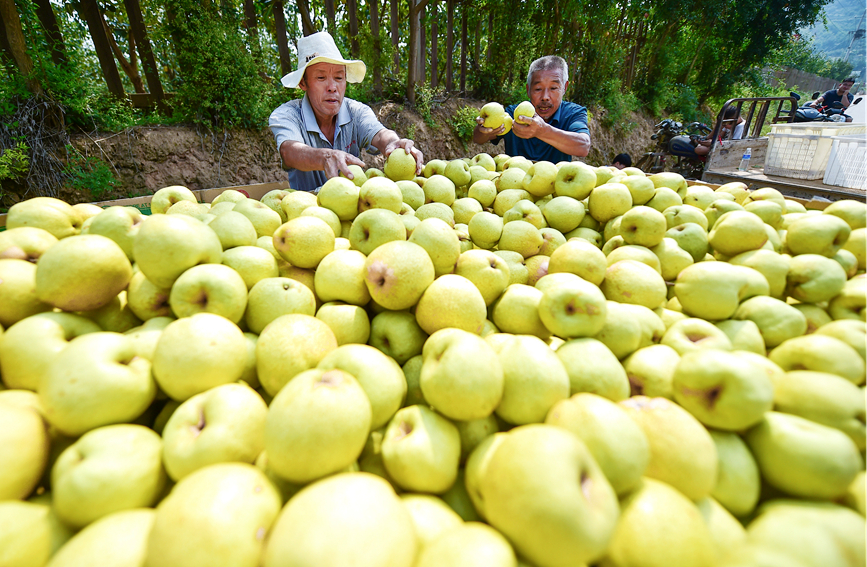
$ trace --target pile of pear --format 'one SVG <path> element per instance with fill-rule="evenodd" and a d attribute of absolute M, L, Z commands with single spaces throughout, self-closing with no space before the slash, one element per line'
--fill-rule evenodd
<path fill-rule="evenodd" d="M 0 248 L 0 566 L 277 567 L 287 566 L 482 567 L 861 567 L 865 564 L 865 321 L 867 205 L 847 199 L 815 211 L 769 187 L 750 192 L 741 182 L 712 188 L 675 175 L 482 154 L 452 161 L 430 160 L 418 176 L 414 158 L 396 149 L 381 170 L 350 167 L 351 175 L 330 179 L 317 194 L 277 189 L 256 200 L 232 189 L 203 204 L 185 186 L 164 187 L 152 197 L 149 216 L 132 207 L 75 205 L 40 196 L 11 207 Z"/>

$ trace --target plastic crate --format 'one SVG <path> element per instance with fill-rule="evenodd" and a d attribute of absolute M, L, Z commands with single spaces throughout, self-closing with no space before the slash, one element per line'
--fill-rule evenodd
<path fill-rule="evenodd" d="M 780 123 L 771 125 L 771 134 L 787 134 L 812 135 L 828 137 L 835 136 L 849 136 L 867 133 L 867 124 L 836 123 L 832 122 L 809 122 L 805 123 Z"/>
<path fill-rule="evenodd" d="M 850 188 L 867 189 L 867 137 L 863 136 L 842 136 L 834 137 L 827 166 L 823 180 L 824 184 Z"/>
<path fill-rule="evenodd" d="M 778 133 L 769 133 L 768 138 L 768 144 L 764 168 L 764 174 L 809 180 L 822 179 L 824 175 L 833 142 L 833 137 L 828 136 Z"/>

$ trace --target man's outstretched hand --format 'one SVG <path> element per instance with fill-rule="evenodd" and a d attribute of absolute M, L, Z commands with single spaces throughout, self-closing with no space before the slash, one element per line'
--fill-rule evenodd
<path fill-rule="evenodd" d="M 416 175 L 420 175 L 424 168 L 423 153 L 417 148 L 416 148 L 413 141 L 405 138 L 402 138 L 388 144 L 385 150 L 385 156 L 386 160 L 388 157 L 395 149 L 400 148 L 404 150 L 407 154 L 411 155 L 415 158 L 417 166 L 416 171 Z"/>

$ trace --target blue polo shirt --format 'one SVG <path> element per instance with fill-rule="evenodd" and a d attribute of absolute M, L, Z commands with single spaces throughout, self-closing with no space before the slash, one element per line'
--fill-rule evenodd
<path fill-rule="evenodd" d="M 561 161 L 571 161 L 573 157 L 536 138 L 526 139 L 519 138 L 511 131 L 502 136 L 496 137 L 491 143 L 498 144 L 501 139 L 505 138 L 505 153 L 512 156 L 522 156 L 533 161 L 545 160 L 555 164 Z M 548 123 L 561 130 L 578 133 L 585 133 L 589 135 L 589 129 L 587 125 L 587 112 L 585 107 L 568 101 L 562 101 Z M 506 112 L 512 116 L 517 105 L 506 106 Z"/>
<path fill-rule="evenodd" d="M 371 153 L 378 153 L 377 149 L 371 145 L 373 139 L 384 126 L 379 122 L 371 109 L 365 104 L 345 97 L 337 115 L 334 144 L 330 143 L 319 127 L 306 93 L 302 99 L 296 99 L 283 104 L 272 112 L 269 119 L 269 126 L 275 137 L 278 151 L 284 141 L 297 141 L 314 148 L 337 149 L 358 157 L 362 148 L 366 149 Z M 327 180 L 324 171 L 301 171 L 294 169 L 287 170 L 289 184 L 292 189 L 310 192 L 316 192 Z"/>

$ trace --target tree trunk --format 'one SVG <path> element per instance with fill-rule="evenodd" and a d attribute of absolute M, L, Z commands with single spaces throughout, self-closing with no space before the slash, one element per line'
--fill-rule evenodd
<path fill-rule="evenodd" d="M 438 72 L 439 68 L 438 63 L 438 10 L 437 6 L 438 2 L 436 0 L 430 4 L 431 10 L 431 41 L 430 45 L 431 53 L 431 86 L 434 90 L 438 85 Z"/>
<path fill-rule="evenodd" d="M 426 6 L 424 6 L 420 9 L 419 16 L 418 54 L 417 63 L 417 71 L 416 78 L 419 83 L 426 83 L 426 56 L 427 50 L 426 27 Z"/>
<path fill-rule="evenodd" d="M 487 35 L 488 39 L 486 49 L 486 61 L 489 66 L 493 65 L 493 43 L 494 33 L 493 29 L 494 19 L 494 15 L 493 10 L 489 10 L 488 14 Z"/>
<path fill-rule="evenodd" d="M 455 0 L 447 0 L 447 19 L 445 64 L 446 82 L 446 89 L 448 93 L 454 91 L 453 76 L 454 33 L 454 16 Z"/>
<path fill-rule="evenodd" d="M 257 16 L 253 0 L 243 0 L 243 6 L 245 19 L 244 20 L 243 25 L 252 43 L 253 42 L 258 43 L 258 35 Z"/>
<path fill-rule="evenodd" d="M 45 31 L 45 35 L 50 48 L 52 61 L 58 66 L 66 64 L 67 60 L 65 47 L 62 35 L 58 26 L 56 18 L 51 5 L 50 0 L 35 0 L 37 8 L 37 15 L 42 27 Z"/>
<path fill-rule="evenodd" d="M 0 0 L 0 18 L 3 24 L 6 38 L 12 58 L 23 76 L 28 77 L 27 82 L 29 90 L 36 94 L 41 94 L 42 90 L 40 82 L 32 77 L 33 71 L 33 62 L 26 50 L 26 45 L 19 16 L 13 0 Z"/>
<path fill-rule="evenodd" d="M 418 68 L 419 70 L 420 46 L 419 36 L 420 30 L 420 14 L 427 0 L 409 0 L 409 39 L 408 43 L 409 55 L 409 59 L 407 67 L 407 98 L 410 104 L 415 104 L 415 84 L 419 81 Z"/>
<path fill-rule="evenodd" d="M 378 0 L 368 0 L 370 9 L 370 28 L 373 39 L 373 48 L 375 55 L 373 65 L 373 70 L 374 92 L 378 95 L 382 93 L 382 80 L 379 53 L 381 53 L 379 9 Z"/>
<path fill-rule="evenodd" d="M 336 25 L 335 18 L 335 4 L 334 0 L 325 0 L 325 5 L 327 24 L 327 30 L 333 37 L 337 35 Z"/>
<path fill-rule="evenodd" d="M 143 20 L 140 7 L 139 0 L 124 0 L 124 4 L 141 61 L 149 91 L 154 98 L 157 105 L 161 111 L 167 110 L 163 104 L 164 93 L 158 73 L 158 69 Z"/>
<path fill-rule="evenodd" d="M 350 54 L 353 59 L 357 59 L 359 57 L 360 49 L 358 38 L 358 29 L 357 0 L 346 0 L 346 11 L 348 12 L 349 26 L 350 50 Z"/>
<path fill-rule="evenodd" d="M 478 68 L 480 65 L 481 41 L 481 33 L 482 19 L 479 17 L 477 17 L 476 22 L 474 33 L 474 63 Z"/>
<path fill-rule="evenodd" d="M 391 38 L 393 49 L 393 54 L 394 76 L 400 76 L 400 68 L 399 27 L 399 13 L 398 0 L 390 0 L 390 10 L 391 14 L 390 23 Z"/>
<path fill-rule="evenodd" d="M 461 15 L 462 19 L 461 26 L 461 52 L 460 87 L 460 91 L 463 95 L 466 90 L 467 60 L 468 25 L 468 20 L 467 7 L 465 3 L 462 3 L 461 10 Z"/>
<path fill-rule="evenodd" d="M 80 0 L 78 9 L 82 18 L 87 24 L 106 84 L 111 94 L 118 98 L 123 98 L 125 95 L 123 86 L 112 51 L 111 45 L 105 31 L 101 14 L 96 0 Z"/>
<path fill-rule="evenodd" d="M 135 55 L 135 41 L 134 36 L 130 32 L 129 41 L 129 61 L 127 59 L 114 38 L 113 34 L 110 29 L 101 12 L 99 15 L 104 32 L 114 56 L 124 72 L 128 77 L 132 83 L 136 93 L 143 94 L 146 92 L 139 72 Z"/>
<path fill-rule="evenodd" d="M 297 5 L 302 21 L 302 32 L 304 36 L 311 35 L 317 31 L 312 21 L 310 14 L 309 4 L 308 0 L 297 0 Z"/>
<path fill-rule="evenodd" d="M 285 16 L 283 0 L 273 0 L 272 4 L 272 8 L 275 25 L 275 38 L 277 43 L 280 61 L 281 77 L 292 71 L 291 64 L 291 55 L 288 46 L 288 42 Z"/>

